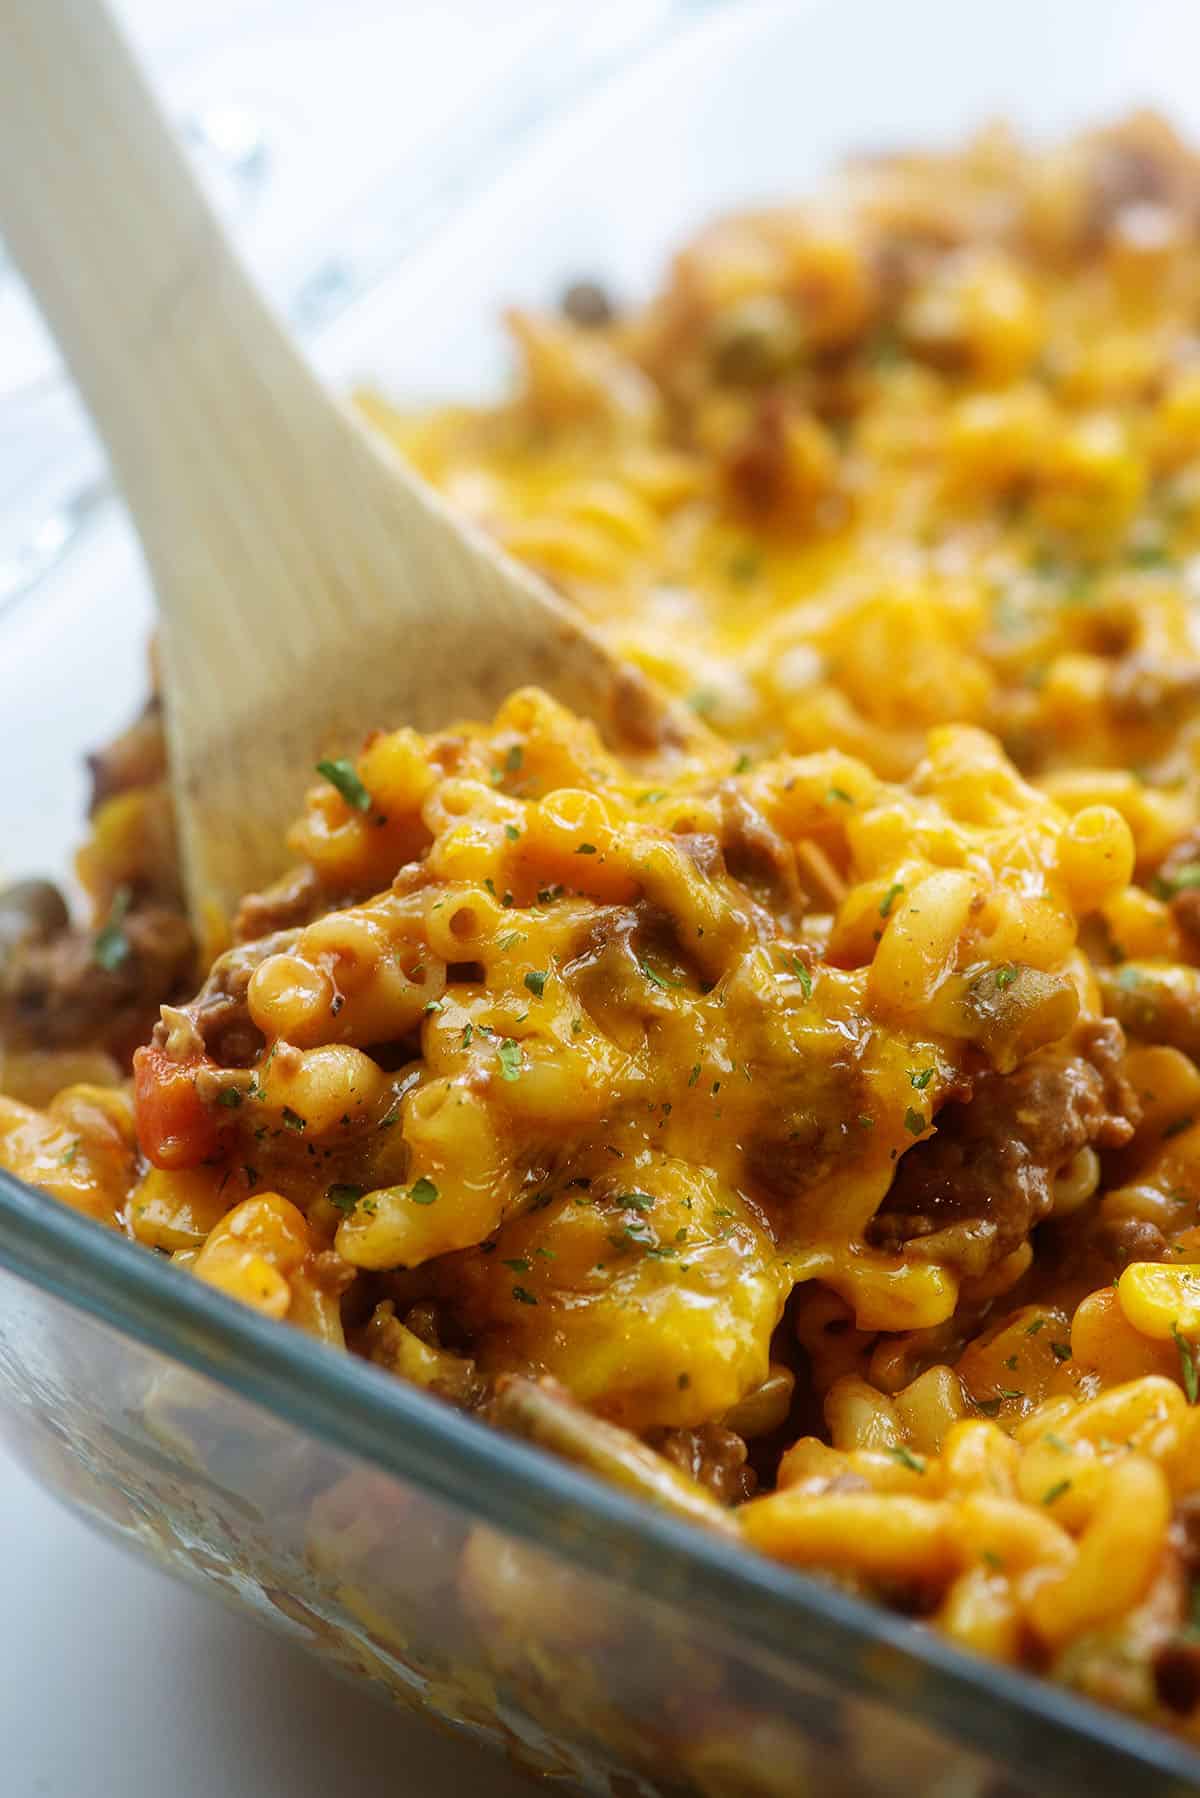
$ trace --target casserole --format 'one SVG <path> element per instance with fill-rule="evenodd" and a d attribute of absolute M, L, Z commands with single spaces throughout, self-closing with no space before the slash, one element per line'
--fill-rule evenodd
<path fill-rule="evenodd" d="M 272 1417 L 246 1411 L 175 1369 L 154 1368 L 82 1323 L 29 1314 L 30 1295 L 15 1296 L 4 1321 L 15 1427 L 31 1456 L 86 1507 L 169 1561 L 274 1607 L 319 1644 L 396 1690 L 432 1691 L 435 1708 L 480 1727 L 496 1715 L 577 1777 L 600 1779 L 620 1765 L 656 1781 L 683 1778 L 700 1791 L 829 1789 L 829 1760 L 847 1792 L 898 1789 L 927 1789 L 944 1775 L 979 1782 L 1015 1721 L 1009 1706 L 1025 1683 L 982 1672 L 827 1593 L 801 1601 L 802 1581 L 739 1571 L 740 1602 L 715 1545 L 682 1545 L 659 1521 L 625 1515 L 555 1470 L 426 1415 L 412 1396 L 342 1388 L 322 1426 L 327 1366 L 240 1333 L 244 1320 L 228 1318 L 214 1340 L 209 1312 L 154 1265 L 132 1271 L 121 1303 L 105 1287 L 118 1263 L 80 1232 L 88 1252 L 49 1242 L 61 1221 L 14 1194 L 9 1266 L 162 1348 L 146 1320 L 172 1312 L 178 1361 L 211 1373 L 221 1357 L 225 1383 L 257 1398 L 283 1353 L 286 1390 L 271 1389 Z M 662 217 L 609 226 L 607 272 L 632 291 L 647 261 L 716 201 L 750 197 L 748 171 L 708 146 L 730 128 L 744 148 L 755 120 L 791 121 L 784 96 L 763 101 L 772 74 L 796 67 L 783 42 L 833 55 L 816 17 L 765 9 L 713 25 L 676 48 L 672 65 L 641 69 L 619 107 L 613 99 L 561 131 L 545 166 L 560 172 L 595 159 L 584 203 L 561 208 L 571 230 L 541 235 L 546 283 L 587 265 L 587 245 L 605 242 L 596 198 L 646 166 L 646 145 L 631 150 L 633 108 L 653 101 L 651 130 L 680 155 L 664 183 Z M 485 340 L 477 319 L 445 301 L 472 288 L 462 270 L 510 251 L 518 222 L 528 227 L 532 190 L 528 168 L 502 183 L 485 214 L 454 231 L 414 280 L 399 338 L 421 357 L 421 306 L 437 307 L 447 362 L 476 389 L 487 371 L 459 350 Z M 492 1575 L 514 1628 L 543 1633 L 549 1660 L 542 1679 L 517 1678 L 496 1642 L 481 1660 L 468 1618 L 444 1601 L 466 1522 L 453 1503 L 470 1489 L 471 1544 L 499 1525 L 505 1538 L 485 1537 Z M 1061 1783 L 1089 1733 L 1069 1734 L 1076 1708 L 1042 1694 L 1031 1704 L 1043 1727 L 1012 1750 L 1016 1784 Z M 1094 1723 L 1087 1769 L 1102 1789 L 1124 1789 L 1140 1732 Z M 797 155 L 764 128 L 754 198 L 795 188 Z M 391 297 L 381 293 L 328 349 L 342 373 L 364 366 L 365 331 Z M 667 94 L 688 95 L 692 119 L 705 121 L 704 157 L 662 113 Z M 1005 90 L 955 84 L 956 129 Z M 409 1485 L 379 1484 L 383 1440 L 401 1448 Z M 1187 1782 L 1187 1757 L 1157 1744 L 1143 1748 L 1152 1765 Z M 937 1737 L 952 1716 L 972 1734 L 972 1759 Z M 845 143 L 840 120 L 812 126 L 811 152 Z M 338 1428 L 361 1426 L 376 1400 L 355 1464 L 327 1451 L 352 1446 Z M 872 111 L 910 138 L 930 131 L 871 98 Z M 575 1637 L 571 1617 L 587 1612 L 605 1647 Z M 302 1399 L 311 1437 L 282 1428 Z M 619 1549 L 604 1525 L 619 1518 L 635 1532 Z M 898 1681 L 909 1686 L 898 1715 L 881 1714 Z M 393 367 L 383 377 L 413 391 L 412 368 Z M 814 76 L 820 91 L 850 91 L 831 74 Z M 861 40 L 833 38 L 859 67 Z M 831 1705 L 827 1679 L 856 1693 Z M 1004 64 L 985 57 L 987 83 Z M 725 84 L 738 45 L 738 80 Z M 794 1636 L 788 1661 L 772 1658 Z"/>

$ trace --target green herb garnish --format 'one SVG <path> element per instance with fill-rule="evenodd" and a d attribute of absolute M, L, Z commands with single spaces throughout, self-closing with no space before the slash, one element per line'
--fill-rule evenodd
<path fill-rule="evenodd" d="M 316 763 L 316 770 L 332 785 L 351 808 L 363 813 L 370 811 L 373 802 L 369 792 L 360 779 L 353 762 L 345 757 L 334 760 L 325 759 Z"/>
<path fill-rule="evenodd" d="M 115 972 L 129 957 L 131 948 L 122 926 L 132 904 L 132 889 L 127 885 L 121 885 L 114 892 L 106 920 L 93 939 L 92 960 L 107 972 Z"/>
<path fill-rule="evenodd" d="M 653 1196 L 641 1191 L 636 1190 L 618 1196 L 614 1202 L 619 1206 L 625 1208 L 632 1208 L 638 1211 L 646 1211 L 651 1209 L 655 1202 Z"/>
<path fill-rule="evenodd" d="M 347 1183 L 333 1183 L 326 1190 L 326 1199 L 336 1209 L 346 1215 L 352 1213 L 363 1196 L 365 1190 L 359 1185 Z"/>
<path fill-rule="evenodd" d="M 1182 1382 L 1189 1405 L 1195 1405 L 1200 1394 L 1200 1371 L 1197 1364 L 1197 1347 L 1181 1333 L 1177 1324 L 1172 1323 L 1172 1333 L 1179 1355 Z"/>
<path fill-rule="evenodd" d="M 811 971 L 798 954 L 788 957 L 791 971 L 800 985 L 804 1001 L 808 1002 L 811 998 L 813 990 L 813 981 Z"/>
<path fill-rule="evenodd" d="M 880 917 L 887 918 L 890 913 L 895 899 L 906 890 L 902 882 L 893 882 L 879 903 L 878 909 Z"/>
<path fill-rule="evenodd" d="M 1172 877 L 1156 876 L 1152 883 L 1152 889 L 1156 897 L 1166 901 L 1179 892 L 1200 887 L 1200 862 L 1194 862 L 1183 865 Z"/>

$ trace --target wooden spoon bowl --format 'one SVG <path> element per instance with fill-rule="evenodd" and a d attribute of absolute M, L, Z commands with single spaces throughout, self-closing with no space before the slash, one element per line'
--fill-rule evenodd
<path fill-rule="evenodd" d="M 200 191 L 130 53 L 100 0 L 0 0 L 0 227 L 59 341 L 109 452 L 144 548 L 163 621 L 165 707 L 184 866 L 194 916 L 203 923 L 281 870 L 283 836 L 319 756 L 355 746 L 370 726 L 434 727 L 490 712 L 513 687 L 536 682 L 593 719 L 617 743 L 644 749 L 683 729 L 638 673 L 615 660 L 547 586 L 459 519 L 323 388 L 247 277 Z"/>

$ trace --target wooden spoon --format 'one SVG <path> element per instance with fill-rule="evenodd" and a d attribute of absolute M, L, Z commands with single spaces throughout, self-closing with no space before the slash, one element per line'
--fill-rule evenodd
<path fill-rule="evenodd" d="M 672 727 L 642 677 L 614 660 L 546 586 L 461 521 L 324 390 L 242 270 L 106 8 L 96 0 L 0 0 L 0 229 L 44 310 L 105 442 L 143 542 L 163 620 L 165 695 L 175 796 L 192 910 L 203 926 L 281 870 L 283 836 L 319 756 L 356 745 L 369 728 L 407 723 L 424 730 L 488 714 L 513 687 L 534 681 L 593 718 L 609 736 L 646 747 Z"/>

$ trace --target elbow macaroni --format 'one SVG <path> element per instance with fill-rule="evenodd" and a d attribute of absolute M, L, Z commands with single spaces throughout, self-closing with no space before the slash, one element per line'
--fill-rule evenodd
<path fill-rule="evenodd" d="M 337 779 L 315 784 L 291 836 L 304 903 L 249 899 L 240 942 L 135 1056 L 135 1089 L 68 1086 L 42 1111 L 0 1098 L 0 1163 L 247 1304 L 469 1407 L 531 1376 L 604 1422 L 604 1454 L 626 1429 L 642 1439 L 622 1478 L 661 1448 L 702 1517 L 685 1465 L 724 1498 L 767 1482 L 732 1513 L 746 1546 L 894 1603 L 974 1651 L 1034 1667 L 1200 1739 L 1200 1653 L 1192 1646 L 1200 1489 L 1200 825 L 1200 650 L 1193 616 L 1200 540 L 1198 167 L 1161 122 L 1141 117 L 1045 157 L 995 135 L 953 154 L 885 159 L 850 170 L 820 209 L 782 208 L 720 221 L 684 251 L 647 307 L 601 323 L 517 316 L 521 386 L 502 406 L 404 420 L 371 393 L 362 408 L 449 497 L 562 589 L 617 649 L 690 704 L 697 724 L 686 744 L 628 753 L 537 690 L 515 692 L 490 723 L 375 732 Z M 81 866 L 99 904 L 140 880 L 148 786 L 102 805 Z M 1169 214 L 1174 231 L 1128 231 L 1132 204 Z"/>

